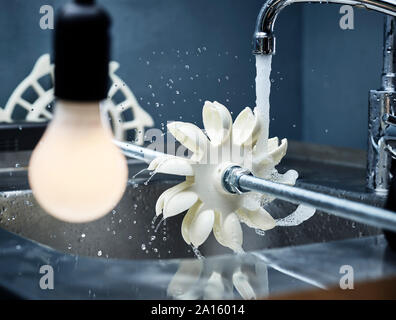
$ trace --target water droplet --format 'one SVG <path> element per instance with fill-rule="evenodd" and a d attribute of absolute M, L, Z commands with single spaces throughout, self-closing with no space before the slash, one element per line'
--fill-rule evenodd
<path fill-rule="evenodd" d="M 198 249 L 199 248 L 197 248 L 192 245 L 191 246 L 191 247 L 197 259 L 203 259 L 205 258 L 200 252 Z"/>

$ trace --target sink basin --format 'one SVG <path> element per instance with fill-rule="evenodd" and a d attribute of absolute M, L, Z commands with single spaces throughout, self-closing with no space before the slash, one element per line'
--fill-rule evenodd
<path fill-rule="evenodd" d="M 77 255 L 104 258 L 135 259 L 153 259 L 190 258 L 194 257 L 194 250 L 183 241 L 180 230 L 183 214 L 171 218 L 159 226 L 160 218 L 153 222 L 155 203 L 158 197 L 164 190 L 179 182 L 177 178 L 158 174 L 146 186 L 144 182 L 150 176 L 142 174 L 133 180 L 132 176 L 147 166 L 143 163 L 133 160 L 129 161 L 129 170 L 131 179 L 122 200 L 112 212 L 97 221 L 81 224 L 70 224 L 62 222 L 45 213 L 37 203 L 27 185 L 26 170 L 23 166 L 29 156 L 25 153 L 25 158 L 19 154 L 19 164 L 16 169 L 11 155 L 5 158 L 12 169 L 1 171 L 0 182 L 0 227 L 13 233 L 40 243 L 65 253 Z M 328 147 L 292 142 L 287 156 L 279 167 L 280 172 L 292 168 L 301 173 L 297 185 L 309 189 L 380 206 L 385 199 L 366 192 L 364 186 L 365 182 L 364 153 L 353 150 Z M 291 227 L 277 227 L 260 235 L 244 225 L 244 241 L 243 248 L 247 251 L 259 250 L 369 236 L 381 233 L 378 229 L 326 214 L 319 211 L 309 220 L 299 226 Z M 211 236 L 199 249 L 204 256 L 210 256 L 231 253 L 229 249 L 223 247 Z M 282 201 L 275 200 L 268 209 L 275 218 L 284 217 L 295 209 L 295 205 Z"/>
<path fill-rule="evenodd" d="M 380 230 L 318 211 L 311 219 L 296 227 L 278 227 L 261 234 L 243 225 L 245 253 L 236 255 L 219 244 L 212 235 L 199 249 L 206 259 L 195 259 L 199 254 L 183 241 L 180 229 L 183 213 L 164 222 L 154 219 L 155 203 L 161 192 L 179 182 L 181 178 L 157 174 L 146 184 L 149 174 L 134 175 L 146 167 L 144 163 L 134 160 L 128 161 L 130 178 L 125 194 L 116 208 L 106 216 L 96 221 L 82 224 L 70 224 L 62 222 L 45 213 L 36 202 L 29 189 L 26 166 L 30 155 L 28 151 L 15 153 L 4 153 L 0 160 L 0 203 L 0 294 L 35 299 L 192 299 L 207 298 L 230 299 L 246 299 L 271 296 L 315 288 L 324 289 L 338 284 L 340 263 L 355 265 L 356 280 L 362 281 L 396 274 L 395 256 L 390 253 Z M 385 199 L 365 191 L 365 153 L 360 151 L 291 142 L 287 156 L 278 168 L 280 172 L 293 168 L 301 174 L 296 186 L 378 206 L 383 205 Z M 53 266 L 57 290 L 41 290 L 37 284 L 39 268 L 43 265 Z M 276 200 L 267 208 L 275 218 L 283 217 L 295 209 L 295 205 L 280 200 Z M 211 290 L 207 291 L 209 280 Z"/>

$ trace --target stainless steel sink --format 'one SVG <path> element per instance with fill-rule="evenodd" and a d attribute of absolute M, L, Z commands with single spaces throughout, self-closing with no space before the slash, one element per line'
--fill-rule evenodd
<path fill-rule="evenodd" d="M 36 202 L 27 185 L 25 164 L 29 155 L 19 155 L 16 161 L 14 155 L 8 155 L 3 166 L 11 169 L 3 169 L 0 176 L 0 227 L 22 236 L 66 253 L 92 257 L 134 259 L 159 259 L 194 257 L 194 251 L 182 240 L 180 228 L 184 213 L 170 219 L 158 227 L 159 219 L 153 223 L 155 202 L 162 191 L 179 182 L 177 178 L 158 175 L 146 186 L 143 182 L 149 177 L 142 175 L 137 179 L 131 179 L 123 199 L 113 211 L 101 219 L 90 223 L 80 224 L 70 224 L 59 221 L 44 212 Z M 305 188 L 376 205 L 382 205 L 383 199 L 365 191 L 365 154 L 361 151 L 296 143 L 290 143 L 289 153 L 278 169 L 282 171 L 292 167 L 300 173 L 299 186 Z M 380 234 L 380 230 L 333 216 L 318 211 L 311 219 L 296 227 L 278 227 L 259 235 L 253 230 L 244 225 L 244 249 L 248 251 L 338 240 Z M 232 252 L 219 245 L 212 235 L 200 249 L 204 257 Z M 283 201 L 275 201 L 268 209 L 277 218 L 285 216 L 296 207 Z M 130 177 L 145 167 L 144 163 L 133 160 L 129 162 Z"/>

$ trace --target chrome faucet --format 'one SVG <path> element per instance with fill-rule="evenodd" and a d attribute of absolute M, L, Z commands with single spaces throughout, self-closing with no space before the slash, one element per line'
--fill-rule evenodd
<path fill-rule="evenodd" d="M 377 11 L 392 16 L 396 16 L 396 0 L 267 0 L 261 9 L 257 19 L 253 40 L 253 54 L 275 54 L 275 38 L 273 34 L 275 21 L 278 15 L 285 7 L 294 3 L 331 3 L 349 5 L 365 8 L 365 9 Z"/>
<path fill-rule="evenodd" d="M 293 0 L 267 0 L 261 9 L 257 19 L 253 40 L 253 54 L 258 55 L 266 55 L 275 53 L 275 47 L 274 24 L 279 13 L 287 6 L 294 3 L 330 3 L 350 5 L 380 12 L 388 15 L 385 20 L 384 37 L 384 57 L 382 77 L 382 85 L 380 90 L 370 90 L 369 107 L 368 144 L 367 157 L 367 188 L 372 191 L 380 195 L 386 195 L 387 193 L 390 181 L 390 171 L 391 157 L 396 158 L 396 81 L 395 66 L 396 60 L 395 56 L 396 52 L 395 31 L 396 0 Z"/>
<path fill-rule="evenodd" d="M 390 174 L 391 158 L 396 156 L 394 149 L 394 145 L 396 141 L 396 93 L 395 89 L 396 85 L 396 75 L 394 71 L 396 61 L 395 57 L 396 51 L 395 44 L 395 18 L 386 17 L 384 32 L 384 46 L 383 61 L 382 84 L 380 90 L 371 90 L 369 94 L 369 110 L 368 133 L 367 168 L 367 185 L 370 190 L 374 190 L 378 194 L 386 195 L 390 184 Z"/>

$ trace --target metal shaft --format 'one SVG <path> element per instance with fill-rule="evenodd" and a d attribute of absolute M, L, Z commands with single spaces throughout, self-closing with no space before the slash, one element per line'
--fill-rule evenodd
<path fill-rule="evenodd" d="M 380 208 L 315 192 L 295 187 L 272 182 L 264 179 L 258 178 L 246 173 L 247 172 L 239 167 L 230 167 L 223 176 L 223 184 L 226 190 L 230 192 L 236 191 L 245 192 L 252 191 L 269 194 L 279 199 L 298 204 L 304 204 L 337 216 L 379 228 L 396 232 L 396 213 Z M 122 151 L 127 157 L 131 157 L 148 163 L 158 157 L 166 155 L 163 153 L 128 143 L 113 140 L 114 142 Z"/>
<path fill-rule="evenodd" d="M 351 220 L 379 228 L 392 231 L 396 231 L 396 213 L 391 211 L 360 203 L 323 194 L 295 187 L 272 182 L 241 172 L 240 168 L 236 167 L 231 167 L 224 175 L 223 184 L 227 190 L 238 190 L 243 192 L 254 191 L 271 195 L 279 199 L 298 204 L 304 204 L 334 215 L 343 218 Z"/>
<path fill-rule="evenodd" d="M 144 161 L 144 162 L 149 163 L 156 158 L 165 155 L 164 153 L 153 150 L 132 144 L 133 143 L 122 142 L 117 140 L 113 140 L 114 143 L 120 148 L 124 155 L 130 158 L 132 158 Z"/>

